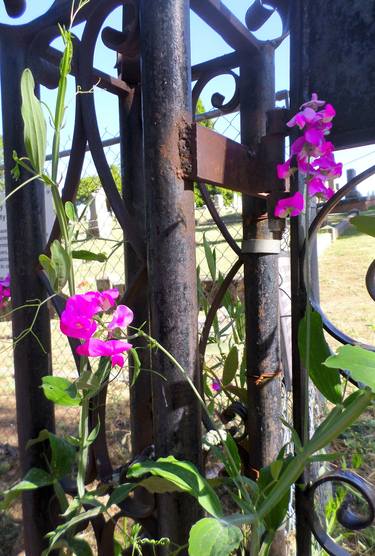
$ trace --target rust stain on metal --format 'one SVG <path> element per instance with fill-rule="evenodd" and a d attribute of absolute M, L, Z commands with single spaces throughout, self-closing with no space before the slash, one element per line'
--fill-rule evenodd
<path fill-rule="evenodd" d="M 195 126 L 184 121 L 183 124 L 178 126 L 179 134 L 178 147 L 179 151 L 180 167 L 178 170 L 181 174 L 180 177 L 185 179 L 192 175 L 196 171 L 195 138 Z"/>

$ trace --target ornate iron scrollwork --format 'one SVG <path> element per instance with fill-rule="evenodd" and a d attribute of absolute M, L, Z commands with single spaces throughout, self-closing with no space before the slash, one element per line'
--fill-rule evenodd
<path fill-rule="evenodd" d="M 255 0 L 251 6 L 248 9 L 246 13 L 245 20 L 247 26 L 250 31 L 256 31 L 261 28 L 264 23 L 270 18 L 275 11 L 279 12 L 282 22 L 282 36 L 277 40 L 281 42 L 289 32 L 289 13 L 291 6 L 290 0 L 268 0 L 265 2 L 262 0 Z"/>
<path fill-rule="evenodd" d="M 225 70 L 221 69 L 219 70 L 209 71 L 199 78 L 193 88 L 192 95 L 193 112 L 195 112 L 199 98 L 203 90 L 211 80 L 219 76 L 230 75 L 234 80 L 235 88 L 231 99 L 225 102 L 225 96 L 217 92 L 212 95 L 211 102 L 213 108 L 219 109 L 222 114 L 230 113 L 236 111 L 239 107 L 239 79 L 237 74 L 231 70 Z"/>
<path fill-rule="evenodd" d="M 26 8 L 26 0 L 4 0 L 4 5 L 8 15 L 11 17 L 20 17 L 24 12 Z"/>
<path fill-rule="evenodd" d="M 305 492 L 306 502 L 306 515 L 313 533 L 320 546 L 331 556 L 349 556 L 348 552 L 337 544 L 335 542 L 324 529 L 315 510 L 315 505 L 314 496 L 318 488 L 325 483 L 334 483 L 347 484 L 359 494 L 364 500 L 368 508 L 368 512 L 365 516 L 356 512 L 352 507 L 352 498 L 348 493 L 336 514 L 338 522 L 345 528 L 354 531 L 364 529 L 368 527 L 373 523 L 375 516 L 375 488 L 367 481 L 355 473 L 350 471 L 338 470 L 331 473 L 326 474 L 310 485 L 308 487 Z"/>

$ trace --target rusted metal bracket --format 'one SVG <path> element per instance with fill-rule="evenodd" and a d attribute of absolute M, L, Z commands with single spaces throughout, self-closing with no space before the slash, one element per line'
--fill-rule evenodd
<path fill-rule="evenodd" d="M 285 126 L 286 110 L 274 110 L 269 118 L 270 126 L 267 134 L 262 140 L 256 152 L 251 152 L 249 148 L 210 129 L 196 124 L 191 125 L 190 133 L 181 135 L 179 147 L 182 171 L 185 179 L 189 181 L 200 181 L 205 183 L 222 187 L 256 197 L 266 197 L 272 192 L 282 192 L 284 188 L 284 182 L 277 179 L 275 170 L 276 164 L 283 161 L 284 138 L 288 131 Z"/>

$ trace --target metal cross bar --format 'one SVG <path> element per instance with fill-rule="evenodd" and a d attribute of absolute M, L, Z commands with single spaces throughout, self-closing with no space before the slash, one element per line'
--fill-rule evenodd
<path fill-rule="evenodd" d="M 235 50 L 243 50 L 256 52 L 259 47 L 257 39 L 251 33 L 223 3 L 219 0 L 191 0 L 190 5 L 192 10 L 216 31 L 220 34 L 223 39 Z"/>

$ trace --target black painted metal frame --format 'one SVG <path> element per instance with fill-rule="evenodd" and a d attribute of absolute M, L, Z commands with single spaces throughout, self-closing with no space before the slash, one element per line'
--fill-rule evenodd
<path fill-rule="evenodd" d="M 248 450 L 244 452 L 244 471 L 251 475 L 274 458 L 283 440 L 278 418 L 281 412 L 282 384 L 279 341 L 277 252 L 252 252 L 240 249 L 214 207 L 206 185 L 199 183 L 203 197 L 222 234 L 238 257 L 214 298 L 198 346 L 193 198 L 194 158 L 191 142 L 194 107 L 203 88 L 214 76 L 229 72 L 236 84 L 234 97 L 227 101 L 218 94 L 213 97 L 213 107 L 221 113 L 241 111 L 241 141 L 259 174 L 256 194 L 244 196 L 243 237 L 247 244 L 280 239 L 281 223 L 269 217 L 271 204 L 259 196 L 259 181 L 277 196 L 284 185 L 273 177 L 275 164 L 283 160 L 286 110 L 275 110 L 274 51 L 289 31 L 290 22 L 298 23 L 301 13 L 300 0 L 270 0 L 266 3 L 279 11 L 283 24 L 282 37 L 273 41 L 258 41 L 253 34 L 274 11 L 257 0 L 249 8 L 244 26 L 219 0 L 164 0 L 154 12 L 146 0 L 92 0 L 79 15 L 85 26 L 81 41 L 77 40 L 72 68 L 78 86 L 88 91 L 95 83 L 119 97 L 123 198 L 117 192 L 102 146 L 95 111 L 93 95 L 77 95 L 72 152 L 63 190 L 63 200 L 75 199 L 87 142 L 107 196 L 125 235 L 127 289 L 122 301 L 133 307 L 137 325 L 147 321 L 150 331 L 180 362 L 198 386 L 210 327 L 224 294 L 240 267 L 244 264 L 246 313 L 248 405 L 229 408 L 245 420 Z M 142 365 L 165 375 L 167 382 L 152 380 L 149 373 L 141 374 L 130 394 L 133 457 L 173 454 L 201 465 L 201 416 L 196 400 L 174 368 L 158 355 L 142 350 Z M 6 191 L 11 192 L 16 186 L 11 174 L 13 149 L 23 153 L 19 82 L 23 67 L 31 66 L 39 85 L 57 87 L 59 54 L 49 43 L 57 34 L 56 22 L 67 23 L 71 0 L 56 0 L 46 15 L 16 29 L 0 24 L 0 44 Z M 38 268 L 38 254 L 60 235 L 57 223 L 45 246 L 42 184 L 35 183 L 11 198 L 7 204 L 10 270 L 14 305 L 21 306 L 29 299 L 43 298 L 48 287 Z M 40 378 L 51 370 L 49 322 L 46 309 L 39 312 L 34 330 L 46 349 L 45 355 L 30 335 L 14 348 L 18 428 L 22 473 L 33 465 L 41 465 L 39 450 L 25 451 L 26 442 L 44 428 L 54 430 L 54 410 L 41 394 Z M 117 518 L 126 514 L 139 521 L 150 536 L 164 535 L 183 545 L 191 525 L 198 517 L 198 508 L 186 496 L 153 496 L 143 493 L 121 505 Z M 305 303 L 302 271 L 303 237 L 298 221 L 292 222 L 293 360 L 294 427 L 301 433 L 305 420 L 303 394 L 307 376 L 300 364 L 296 340 L 298 323 Z M 54 526 L 54 511 L 45 512 L 52 493 L 45 489 L 24 497 L 23 504 L 26 553 L 32 556 L 39 556 L 45 543 L 44 534 Z M 189 7 L 218 32 L 235 52 L 190 68 Z M 297 549 L 299 556 L 311 553 L 310 529 L 330 554 L 343 555 L 342 549 L 328 544 L 315 520 L 308 523 L 315 485 L 305 492 L 296 489 Z M 123 32 L 107 28 L 101 32 L 104 44 L 118 54 L 118 79 L 93 68 L 94 49 L 102 25 L 109 12 L 123 5 Z M 109 481 L 113 472 L 103 427 L 92 448 L 88 478 Z M 292 102 L 295 106 L 306 95 L 300 79 L 302 38 L 292 24 Z M 93 522 L 99 555 L 113 555 L 113 523 L 97 518 Z M 373 518 L 374 500 L 372 489 L 357 478 L 335 475 L 326 479 L 352 481 L 367 499 Z M 29 312 L 17 311 L 12 319 L 15 337 L 29 325 Z M 105 389 L 91 416 L 91 425 L 105 422 Z M 18 17 L 26 7 L 26 1 L 3 0 L 9 14 Z M 282 532 L 273 543 L 272 554 L 282 556 L 286 549 Z M 214 164 L 215 154 L 205 142 L 197 145 Z M 191 107 L 191 80 L 195 82 Z M 318 221 L 312 224 L 311 233 L 315 232 Z M 63 306 L 58 300 L 57 308 L 60 313 Z"/>

